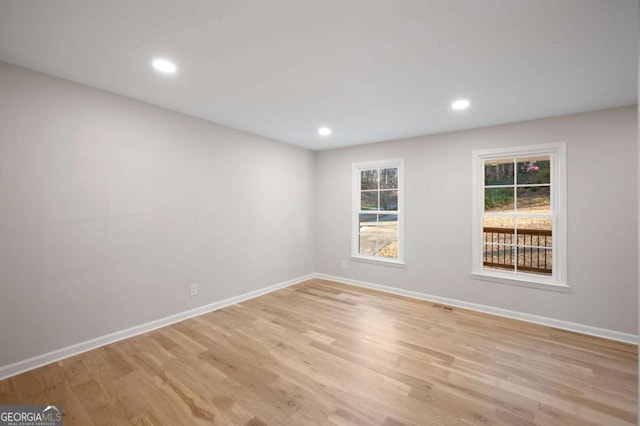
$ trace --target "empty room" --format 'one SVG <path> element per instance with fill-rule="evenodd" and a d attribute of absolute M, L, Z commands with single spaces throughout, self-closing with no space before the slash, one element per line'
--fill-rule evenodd
<path fill-rule="evenodd" d="M 637 0 L 24 0 L 0 0 L 0 426 L 121 425 L 638 425 L 638 59 L 639 9 Z"/>

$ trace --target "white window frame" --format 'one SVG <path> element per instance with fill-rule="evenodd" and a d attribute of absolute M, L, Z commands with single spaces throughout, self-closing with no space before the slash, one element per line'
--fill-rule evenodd
<path fill-rule="evenodd" d="M 567 185 L 566 162 L 566 142 L 556 142 L 544 144 L 481 150 L 473 151 L 472 224 L 472 265 L 471 278 L 494 282 L 560 291 L 569 291 L 569 286 L 567 280 Z M 552 253 L 553 265 L 552 276 L 548 277 L 520 272 L 500 271 L 483 268 L 482 239 L 485 177 L 484 166 L 485 161 L 511 157 L 537 156 L 538 155 L 551 155 L 551 214 L 553 218 L 552 245 L 553 249 Z"/>
<path fill-rule="evenodd" d="M 354 163 L 352 167 L 352 233 L 351 256 L 351 260 L 368 262 L 376 264 L 392 266 L 404 266 L 404 196 L 404 174 L 405 172 L 404 159 L 394 159 L 362 162 Z M 360 174 L 361 170 L 377 168 L 391 168 L 394 167 L 398 168 L 398 208 L 397 212 L 398 218 L 398 258 L 387 258 L 380 256 L 365 255 L 359 253 L 359 225 L 360 205 Z"/>

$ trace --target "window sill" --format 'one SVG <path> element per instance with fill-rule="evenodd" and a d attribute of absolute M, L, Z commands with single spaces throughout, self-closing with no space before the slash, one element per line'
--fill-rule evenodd
<path fill-rule="evenodd" d="M 405 268 L 406 266 L 405 262 L 399 260 L 391 259 L 367 257 L 355 255 L 351 255 L 350 258 L 353 261 L 365 263 L 373 264 L 381 266 L 387 266 L 399 268 Z"/>
<path fill-rule="evenodd" d="M 499 283 L 541 289 L 550 291 L 563 292 L 567 293 L 571 291 L 570 285 L 557 284 L 543 279 L 538 279 L 527 277 L 518 278 L 501 275 L 482 272 L 473 272 L 470 274 L 472 279 Z"/>

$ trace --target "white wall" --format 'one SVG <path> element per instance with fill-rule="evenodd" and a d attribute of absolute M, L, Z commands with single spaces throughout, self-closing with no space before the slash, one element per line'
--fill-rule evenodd
<path fill-rule="evenodd" d="M 637 335 L 638 281 L 636 191 L 637 173 L 637 117 L 636 106 L 616 109 L 526 122 L 475 130 L 318 152 L 316 165 L 317 199 L 317 225 L 316 272 L 504 309 Z M 471 265 L 471 156 L 472 150 L 563 141 L 568 143 L 568 279 L 572 289 L 568 294 L 537 289 L 473 280 L 469 276 Z M 406 269 L 349 261 L 347 270 L 341 268 L 341 259 L 349 259 L 351 223 L 351 164 L 355 162 L 404 157 L 406 164 Z"/>
<path fill-rule="evenodd" d="M 0 366 L 172 314 L 312 273 L 314 239 L 313 208 L 314 184 L 314 153 L 34 72 L 0 62 Z M 189 297 L 190 283 L 200 284 L 200 296 Z"/>

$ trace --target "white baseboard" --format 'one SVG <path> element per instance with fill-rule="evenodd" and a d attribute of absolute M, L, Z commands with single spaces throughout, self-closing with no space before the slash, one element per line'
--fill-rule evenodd
<path fill-rule="evenodd" d="M 585 334 L 638 345 L 638 336 L 625 333 L 534 315 L 498 308 L 452 299 L 351 279 L 319 273 L 315 273 L 286 281 L 173 315 L 99 337 L 4 366 L 0 367 L 0 380 L 97 348 L 112 343 L 160 328 L 241 302 L 315 278 L 322 279 L 381 291 L 413 298 L 467 309 L 490 314 L 524 321 Z"/>
<path fill-rule="evenodd" d="M 443 304 L 518 320 L 575 332 L 638 345 L 638 336 L 606 329 L 584 325 L 566 321 L 524 313 L 468 302 L 411 291 L 401 289 L 377 284 L 319 273 L 315 273 L 315 277 L 321 279 L 367 288 L 427 301 Z"/>
<path fill-rule="evenodd" d="M 144 333 L 160 328 L 235 304 L 314 278 L 315 273 L 289 280 L 213 303 L 169 316 L 123 330 L 112 333 L 70 346 L 56 350 L 24 360 L 0 367 L 0 380 L 55 362 L 62 359 L 66 358 L 112 343 Z"/>

